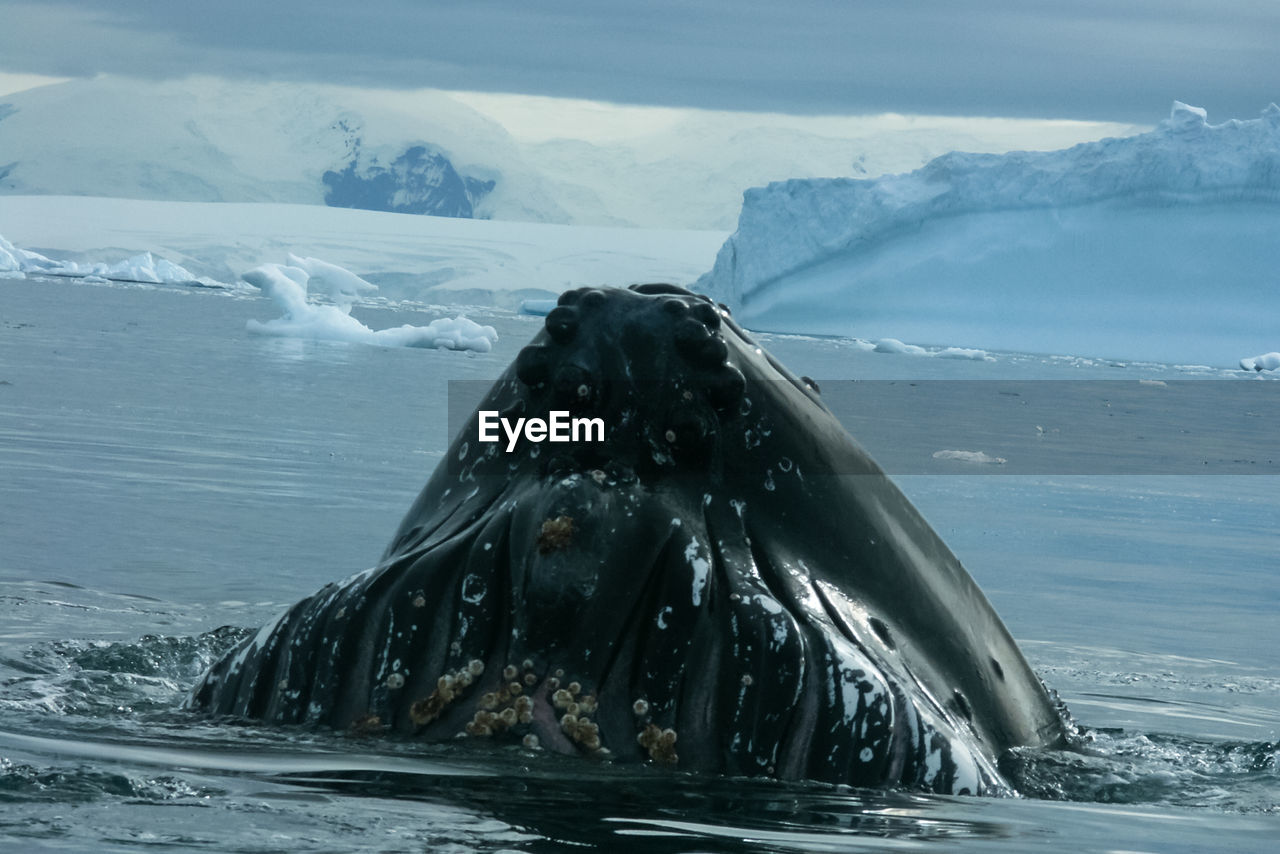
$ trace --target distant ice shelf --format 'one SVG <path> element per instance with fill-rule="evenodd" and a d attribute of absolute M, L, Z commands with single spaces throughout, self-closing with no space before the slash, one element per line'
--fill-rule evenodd
<path fill-rule="evenodd" d="M 1084 143 L 1061 151 L 944 155 L 913 172 L 865 180 L 835 179 L 786 181 L 747 191 L 737 230 L 720 249 L 714 268 L 695 285 L 729 305 L 746 327 L 763 330 L 895 339 L 921 344 L 1235 366 L 1241 353 L 1273 351 L 1280 335 L 1274 319 L 1280 316 L 1280 108 L 1271 104 L 1258 119 L 1210 125 L 1204 110 L 1175 101 L 1170 117 L 1148 133 Z"/>
<path fill-rule="evenodd" d="M 175 263 L 194 276 L 236 285 L 245 271 L 288 254 L 319 258 L 351 271 L 377 286 L 378 299 L 452 305 L 491 305 L 518 310 L 523 300 L 553 299 L 566 288 L 651 281 L 689 284 L 710 266 L 727 232 L 595 227 L 410 215 L 311 205 L 175 202 L 72 196 L 0 196 L 0 232 L 15 246 L 86 264 L 147 252 Z"/>

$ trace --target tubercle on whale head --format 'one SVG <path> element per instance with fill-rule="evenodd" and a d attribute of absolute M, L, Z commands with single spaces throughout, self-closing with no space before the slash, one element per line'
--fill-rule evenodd
<path fill-rule="evenodd" d="M 724 321 L 720 309 L 706 299 L 670 286 L 643 286 L 634 290 L 605 292 L 594 288 L 573 289 L 560 295 L 558 307 L 547 315 L 544 333 L 521 351 L 514 367 L 532 411 L 563 409 L 575 417 L 601 417 L 607 426 L 604 446 L 563 449 L 570 457 L 599 458 L 630 469 L 642 477 L 679 466 L 701 468 L 714 456 L 717 427 L 721 419 L 734 417 L 744 402 L 746 383 L 741 370 L 732 363 L 721 330 Z M 563 455 L 551 465 L 564 467 Z"/>

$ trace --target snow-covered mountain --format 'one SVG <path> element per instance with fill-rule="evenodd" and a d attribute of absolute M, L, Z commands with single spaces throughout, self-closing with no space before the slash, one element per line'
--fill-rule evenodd
<path fill-rule="evenodd" d="M 501 126 L 444 94 L 423 93 L 418 100 L 419 111 L 411 114 L 378 103 L 351 89 L 272 83 L 254 84 L 203 77 L 151 83 L 104 76 L 47 86 L 7 96 L 0 105 L 0 194 L 86 195 L 156 200 L 283 202 L 450 216 L 565 222 L 567 218 Z"/>
<path fill-rule="evenodd" d="M 1271 104 L 1258 119 L 1210 125 L 1203 110 L 1175 102 L 1171 116 L 1149 133 L 1085 143 L 1054 152 L 1015 152 L 1004 155 L 950 153 L 911 173 L 870 179 L 800 180 L 776 183 L 747 192 L 737 230 L 719 251 L 715 267 L 695 285 L 732 306 L 740 321 L 755 329 L 842 335 L 1045 353 L 1076 351 L 1165 361 L 1194 360 L 1207 364 L 1228 364 L 1242 351 L 1274 349 L 1280 297 L 1280 109 Z"/>
<path fill-rule="evenodd" d="M 325 187 L 325 203 L 330 206 L 413 214 L 473 218 L 483 198 L 493 191 L 497 181 L 459 175 L 445 153 L 420 145 L 412 145 L 385 166 L 375 157 L 365 160 L 357 145 L 351 159 L 342 170 L 326 170 L 321 179 Z"/>
<path fill-rule="evenodd" d="M 1013 149 L 1051 149 L 1134 129 L 1116 124 L 903 116 L 809 117 L 689 111 L 648 131 L 600 142 L 566 139 L 540 141 L 521 147 L 526 160 L 546 179 L 573 220 L 590 219 L 599 208 L 609 212 L 619 224 L 668 222 L 673 227 L 733 230 L 747 189 L 780 180 L 817 177 L 869 177 L 912 170 L 949 151 L 1003 152 Z"/>
<path fill-rule="evenodd" d="M 172 201 L 274 202 L 330 205 L 384 211 L 569 224 L 691 229 L 732 229 L 746 189 L 772 180 L 824 176 L 869 176 L 912 169 L 949 150 L 990 151 L 1061 146 L 1119 131 L 1118 126 L 1093 123 L 891 116 L 832 118 L 599 106 L 597 124 L 628 113 L 625 131 L 593 136 L 553 99 L 537 99 L 537 116 L 556 132 L 534 138 L 512 135 L 502 123 L 502 110 L 483 112 L 470 104 L 496 101 L 434 91 L 399 93 L 280 83 L 251 83 L 204 77 L 155 82 L 104 76 L 36 88 L 0 98 L 0 194 L 84 195 Z"/>

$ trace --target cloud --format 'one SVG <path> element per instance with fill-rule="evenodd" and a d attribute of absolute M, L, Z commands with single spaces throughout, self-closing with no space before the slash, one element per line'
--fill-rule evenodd
<path fill-rule="evenodd" d="M 943 0 L 842 2 L 838 0 L 625 0 L 439 0 L 427 4 L 410 0 L 271 0 L 210 0 L 200 5 L 159 0 L 45 0 L 41 3 L 0 0 L 0 70 L 70 77 L 105 72 L 162 78 L 197 73 L 401 88 L 424 87 L 524 93 L 620 102 L 805 113 L 902 112 L 939 114 L 1062 117 L 1148 121 L 1174 98 L 1206 105 L 1215 116 L 1251 116 L 1280 95 L 1273 71 L 1280 66 L 1280 5 L 1266 0 L 1129 0 L 1053 0 Z"/>

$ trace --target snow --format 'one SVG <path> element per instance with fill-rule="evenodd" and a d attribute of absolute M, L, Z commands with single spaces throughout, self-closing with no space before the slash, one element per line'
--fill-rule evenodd
<path fill-rule="evenodd" d="M 237 81 L 200 76 L 154 82 L 99 74 L 0 97 L 0 193 L 82 195 L 175 201 L 258 202 L 323 205 L 331 192 L 343 204 L 467 210 L 479 218 L 582 225 L 731 230 L 746 188 L 777 179 L 908 170 L 952 149 L 1004 151 L 1012 147 L 1056 147 L 1117 132 L 1121 126 L 1102 123 L 909 116 L 815 117 L 586 105 L 594 119 L 585 123 L 624 130 L 607 139 L 581 131 L 581 116 L 558 99 L 523 98 L 524 107 L 563 138 L 518 139 L 503 123 L 515 124 L 509 109 L 495 108 L 495 99 L 431 90 L 392 92 L 310 84 Z M 471 204 L 461 201 L 458 182 L 434 173 L 434 166 L 494 187 Z M 423 158 L 406 157 L 419 147 Z M 414 172 L 410 159 L 427 171 Z"/>
<path fill-rule="evenodd" d="M 764 114 L 631 108 L 642 115 L 628 125 L 628 136 L 606 140 L 546 139 L 520 147 L 522 156 L 548 183 L 549 190 L 572 221 L 732 229 L 746 189 L 776 180 L 851 175 L 866 177 L 914 169 L 953 149 L 994 152 L 1020 148 L 1055 148 L 1133 129 L 1115 124 L 887 115 L 848 117 L 804 117 Z"/>
<path fill-rule="evenodd" d="M 416 347 L 489 352 L 499 338 L 492 326 L 482 326 L 462 316 L 438 319 L 423 327 L 408 325 L 374 331 L 350 315 L 353 299 L 377 288 L 343 268 L 312 258 L 300 258 L 290 255 L 290 264 L 266 264 L 245 273 L 243 279 L 274 300 L 284 313 L 281 317 L 264 322 L 249 319 L 246 329 L 256 334 L 316 340 L 329 340 L 393 347 Z M 334 297 L 336 304 L 317 304 L 309 300 L 309 286 L 312 280 Z"/>
<path fill-rule="evenodd" d="M 412 111 L 403 109 L 368 91 L 297 83 L 236 81 L 203 76 L 157 81 L 100 75 L 4 96 L 10 108 L 0 139 L 0 171 L 5 171 L 4 191 L 19 194 L 62 194 L 181 201 L 325 204 L 324 174 L 354 164 L 362 170 L 376 163 L 387 167 L 416 144 L 444 154 L 461 175 L 481 180 L 502 180 L 481 202 L 476 216 L 552 222 L 566 222 L 566 213 L 551 199 L 544 181 L 525 163 L 512 139 L 497 123 L 441 92 L 418 92 Z"/>
<path fill-rule="evenodd" d="M 1280 313 L 1280 108 L 1269 106 L 1258 119 L 1210 125 L 1203 110 L 1175 102 L 1170 117 L 1150 132 L 1080 144 L 1060 151 L 989 154 L 950 153 L 913 172 L 871 179 L 793 180 L 747 191 L 737 230 L 720 250 L 714 267 L 696 285 L 730 306 L 742 324 L 754 329 L 909 341 L 921 344 L 1224 365 L 1276 345 L 1273 318 Z"/>

